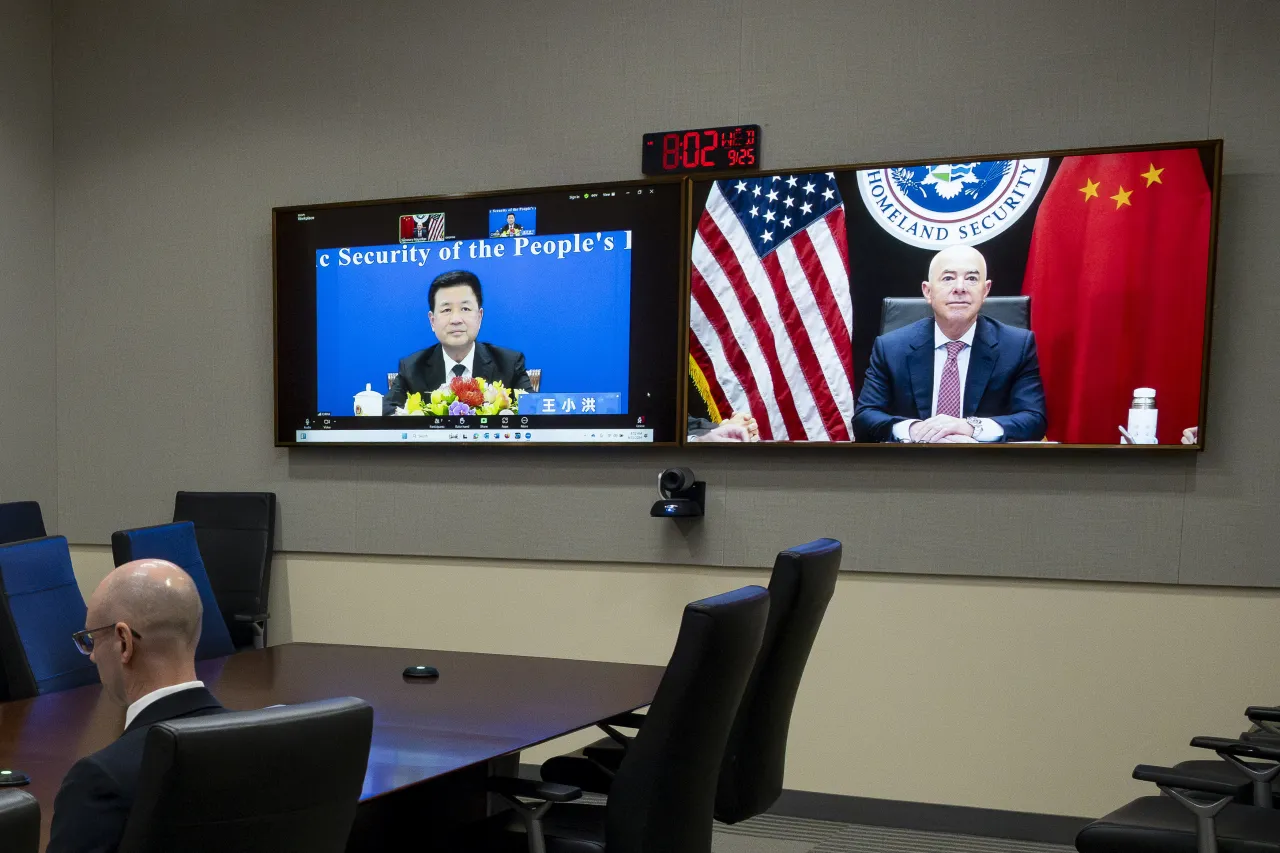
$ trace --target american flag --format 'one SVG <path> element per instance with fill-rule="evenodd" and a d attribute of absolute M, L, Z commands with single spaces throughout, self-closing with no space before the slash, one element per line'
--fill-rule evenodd
<path fill-rule="evenodd" d="M 445 213 L 432 213 L 427 215 L 427 241 L 438 241 L 444 239 L 445 217 Z"/>
<path fill-rule="evenodd" d="M 852 441 L 854 390 L 851 344 L 852 312 L 844 205 L 833 172 L 716 181 L 697 226 L 692 249 L 690 340 L 691 374 L 711 409 L 723 418 L 739 410 L 755 417 L 762 440 Z"/>

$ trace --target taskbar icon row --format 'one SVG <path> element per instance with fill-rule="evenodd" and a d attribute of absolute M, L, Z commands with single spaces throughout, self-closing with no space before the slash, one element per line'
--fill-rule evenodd
<path fill-rule="evenodd" d="M 652 443 L 654 439 L 652 428 L 571 429 L 544 428 L 528 430 L 470 430 L 460 429 L 416 431 L 389 429 L 372 429 L 368 430 L 342 429 L 296 430 L 296 438 L 299 443 L 491 443 L 499 442 L 522 443 Z"/>

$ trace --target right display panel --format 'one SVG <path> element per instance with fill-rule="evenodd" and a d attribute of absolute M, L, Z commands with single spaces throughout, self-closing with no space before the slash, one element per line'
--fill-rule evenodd
<path fill-rule="evenodd" d="M 689 322 L 688 441 L 1034 446 L 1162 446 L 1172 449 L 1201 449 L 1222 141 L 1210 141 L 862 166 L 823 167 L 693 182 Z"/>

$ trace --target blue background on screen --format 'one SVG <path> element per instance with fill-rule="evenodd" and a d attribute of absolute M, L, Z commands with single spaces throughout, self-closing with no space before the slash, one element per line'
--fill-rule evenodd
<path fill-rule="evenodd" d="M 627 232 L 589 232 L 583 237 L 613 236 L 616 248 L 606 252 L 599 240 L 592 251 L 558 255 L 532 255 L 527 245 L 519 257 L 513 255 L 518 239 L 543 244 L 564 239 L 565 235 L 484 240 L 487 245 L 505 244 L 504 258 L 470 259 L 467 240 L 462 242 L 462 260 L 439 260 L 439 246 L 453 247 L 454 242 L 414 244 L 418 250 L 431 246 L 431 258 L 420 268 L 416 262 L 338 266 L 338 248 L 317 250 L 316 287 L 317 345 L 317 410 L 342 415 L 353 414 L 353 396 L 368 384 L 381 394 L 387 391 L 386 373 L 396 371 L 401 358 L 438 343 L 428 321 L 428 288 L 432 278 L 448 270 L 465 269 L 477 274 L 482 286 L 484 316 L 478 340 L 524 352 L 527 368 L 542 368 L 542 392 L 616 391 L 622 394 L 623 413 L 627 412 L 630 326 L 630 250 L 626 249 Z M 361 252 L 409 249 L 398 245 L 358 247 Z M 320 256 L 329 255 L 329 266 L 320 266 Z"/>

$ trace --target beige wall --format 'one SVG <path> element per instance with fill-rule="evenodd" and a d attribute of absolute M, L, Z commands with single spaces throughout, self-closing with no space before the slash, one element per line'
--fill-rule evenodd
<path fill-rule="evenodd" d="M 809 665 L 793 719 L 786 783 L 789 788 L 852 795 L 1081 816 L 1098 815 L 1154 789 L 1128 779 L 1134 764 L 1174 762 L 1196 753 L 1185 745 L 1194 734 L 1234 734 L 1242 729 L 1244 706 L 1277 701 L 1272 650 L 1280 643 L 1279 592 L 846 574 L 842 576 Z M 683 603 L 743 584 L 767 582 L 767 572 L 668 566 L 436 560 L 281 553 L 275 564 L 270 605 L 272 642 L 313 641 L 664 663 L 670 653 Z M 77 547 L 72 556 L 82 584 L 89 587 L 110 568 L 110 549 Z M 582 742 L 580 737 L 532 751 L 524 759 L 535 762 Z"/>
<path fill-rule="evenodd" d="M 51 10 L 47 0 L 0 0 L 0 501 L 40 500 L 48 527 L 57 527 L 55 351 L 54 224 L 53 193 L 54 171 Z"/>

